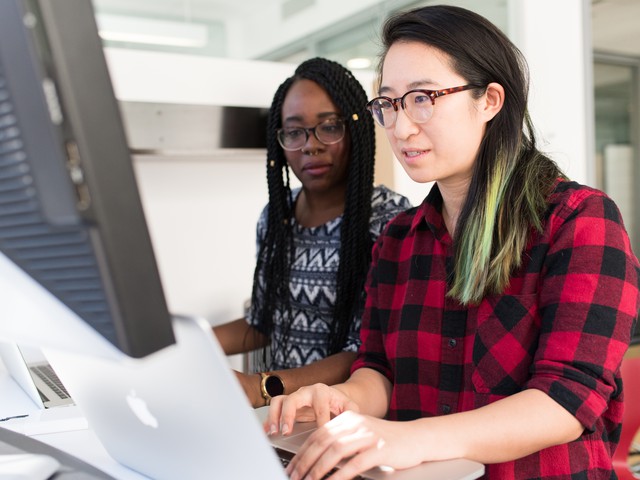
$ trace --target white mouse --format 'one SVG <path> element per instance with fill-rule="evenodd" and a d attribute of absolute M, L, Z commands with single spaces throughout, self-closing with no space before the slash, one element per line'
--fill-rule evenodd
<path fill-rule="evenodd" d="M 0 480 L 46 480 L 56 473 L 60 466 L 59 462 L 54 458 L 48 455 L 27 453 L 25 454 L 0 454 Z"/>

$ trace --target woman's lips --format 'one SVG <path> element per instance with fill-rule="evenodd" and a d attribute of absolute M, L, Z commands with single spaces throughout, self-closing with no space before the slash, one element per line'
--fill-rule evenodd
<path fill-rule="evenodd" d="M 324 162 L 320 163 L 314 162 L 316 163 L 311 163 L 307 164 L 303 167 L 303 171 L 312 175 L 323 175 L 331 169 L 331 164 Z"/>
<path fill-rule="evenodd" d="M 402 155 L 405 162 L 410 164 L 415 163 L 424 158 L 429 152 L 429 150 L 402 149 Z"/>

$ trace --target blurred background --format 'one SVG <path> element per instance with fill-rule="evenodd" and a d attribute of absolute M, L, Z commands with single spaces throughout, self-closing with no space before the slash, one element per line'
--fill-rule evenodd
<path fill-rule="evenodd" d="M 249 293 L 253 265 L 255 220 L 267 197 L 263 171 L 264 150 L 218 150 L 207 143 L 212 134 L 204 104 L 224 103 L 266 108 L 276 87 L 303 59 L 323 55 L 351 68 L 367 89 L 373 86 L 379 49 L 378 33 L 385 18 L 396 10 L 437 3 L 456 4 L 478 12 L 500 27 L 526 53 L 532 72 L 532 116 L 541 133 L 543 145 L 576 180 L 607 191 L 620 207 L 636 253 L 640 251 L 640 188 L 640 123 L 638 119 L 640 100 L 640 0 L 459 0 L 446 2 L 394 0 L 93 0 L 100 32 L 129 131 L 147 213 L 172 310 L 200 313 L 214 323 L 239 315 Z M 399 190 L 418 204 L 427 192 L 426 186 L 410 185 L 393 160 L 377 164 L 378 180 Z M 163 132 L 152 130 L 162 117 Z M 221 198 L 234 208 L 220 208 Z M 377 150 L 384 153 L 384 141 Z M 193 133 L 201 127 L 200 138 Z M 221 267 L 226 274 L 218 279 Z"/>

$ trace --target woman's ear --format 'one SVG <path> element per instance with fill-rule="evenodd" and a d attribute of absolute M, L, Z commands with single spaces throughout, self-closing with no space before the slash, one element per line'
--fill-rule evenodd
<path fill-rule="evenodd" d="M 504 105 L 504 88 L 499 83 L 493 82 L 487 85 L 485 93 L 483 97 L 484 98 L 484 102 L 482 106 L 482 112 L 485 117 L 486 121 L 489 121 L 495 117 Z"/>

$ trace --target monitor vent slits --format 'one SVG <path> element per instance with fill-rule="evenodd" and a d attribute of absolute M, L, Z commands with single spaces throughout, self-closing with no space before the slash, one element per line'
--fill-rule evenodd
<path fill-rule="evenodd" d="M 8 252 L 10 259 L 26 271 L 52 292 L 56 297 L 114 343 L 115 335 L 110 317 L 109 304 L 104 296 L 98 267 L 94 259 L 93 248 L 87 230 L 83 227 L 57 227 L 48 224 L 41 213 L 28 162 L 28 156 L 21 137 L 20 122 L 16 117 L 4 75 L 0 65 L 0 243 L 4 252 Z"/>

